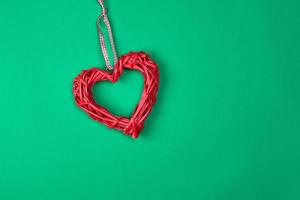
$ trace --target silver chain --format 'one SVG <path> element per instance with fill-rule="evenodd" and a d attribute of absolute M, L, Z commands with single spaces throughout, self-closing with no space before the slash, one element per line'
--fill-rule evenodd
<path fill-rule="evenodd" d="M 97 27 L 99 36 L 100 46 L 103 54 L 107 69 L 112 70 L 113 68 L 113 67 L 110 62 L 107 50 L 103 32 L 102 31 L 100 25 L 101 20 L 103 19 L 104 22 L 107 29 L 110 42 L 114 60 L 114 62 L 115 64 L 118 60 L 118 58 L 116 50 L 114 41 L 111 27 L 107 15 L 107 11 L 104 5 L 104 4 L 103 0 L 98 0 L 98 1 L 101 6 L 102 10 L 102 14 L 98 17 L 97 22 Z"/>

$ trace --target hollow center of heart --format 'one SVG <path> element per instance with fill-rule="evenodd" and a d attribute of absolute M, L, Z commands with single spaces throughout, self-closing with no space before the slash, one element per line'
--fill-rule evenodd
<path fill-rule="evenodd" d="M 143 87 L 143 78 L 140 72 L 131 70 L 125 70 L 117 82 L 113 83 L 109 81 L 105 81 L 97 83 L 96 84 L 93 89 L 94 98 L 97 104 L 105 108 L 115 115 L 120 116 L 130 117 L 136 106 L 139 102 L 142 93 Z"/>

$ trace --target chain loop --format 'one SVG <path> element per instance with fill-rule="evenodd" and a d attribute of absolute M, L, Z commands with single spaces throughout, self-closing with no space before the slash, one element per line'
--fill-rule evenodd
<path fill-rule="evenodd" d="M 113 37 L 112 31 L 109 20 L 107 16 L 107 11 L 104 4 L 103 0 L 98 0 L 98 2 L 100 5 L 102 9 L 102 12 L 100 16 L 98 17 L 97 22 L 97 26 L 99 37 L 100 45 L 104 59 L 106 64 L 106 68 L 110 70 L 114 69 L 110 62 L 109 58 L 105 41 L 103 32 L 101 29 L 100 25 L 102 18 L 104 22 L 107 29 L 110 42 L 111 46 L 111 51 L 112 49 L 114 63 L 118 62 L 118 58 L 117 54 Z"/>

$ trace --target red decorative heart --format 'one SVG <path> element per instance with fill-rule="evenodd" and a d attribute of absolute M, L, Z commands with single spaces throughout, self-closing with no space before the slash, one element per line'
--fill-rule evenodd
<path fill-rule="evenodd" d="M 77 105 L 87 113 L 92 118 L 108 126 L 108 127 L 123 131 L 126 134 L 136 138 L 138 137 L 139 133 L 143 128 L 143 125 L 152 108 L 156 101 L 156 97 L 158 90 L 159 74 L 157 64 L 151 60 L 149 56 L 143 52 L 130 52 L 130 53 L 122 56 L 115 65 L 113 73 L 95 68 L 87 70 L 84 70 L 75 78 L 73 88 L 74 97 Z M 124 68 L 133 69 L 140 71 L 144 78 L 144 89 L 140 101 L 132 114 L 131 118 L 127 118 L 122 116 L 116 116 L 112 114 L 106 109 L 99 105 L 97 105 L 93 97 L 92 88 L 97 82 L 106 81 L 116 82 L 122 73 Z"/>

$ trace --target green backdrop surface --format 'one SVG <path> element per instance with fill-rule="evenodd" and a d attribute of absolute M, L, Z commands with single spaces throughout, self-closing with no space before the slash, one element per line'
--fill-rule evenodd
<path fill-rule="evenodd" d="M 72 80 L 83 70 L 94 66 L 104 69 L 104 64 L 99 47 L 95 21 L 101 9 L 95 0 L 81 1 L 77 0 L 61 1 L 14 0 L 0 2 L 0 90 L 1 94 L 0 137 L 0 200 L 55 200 L 135 199 L 150 200 L 155 199 L 256 200 L 300 200 L 300 2 L 295 0 L 251 0 L 246 1 L 230 0 L 190 0 L 186 1 L 172 0 L 106 0 L 119 55 L 132 51 L 147 51 L 159 64 L 161 79 L 158 100 L 139 139 L 135 140 L 92 120 L 74 104 L 72 93 Z M 143 80 L 138 72 L 126 72 L 115 86 L 109 83 L 98 84 L 94 89 L 97 102 L 106 106 L 115 113 L 129 116 L 140 98 Z"/>

